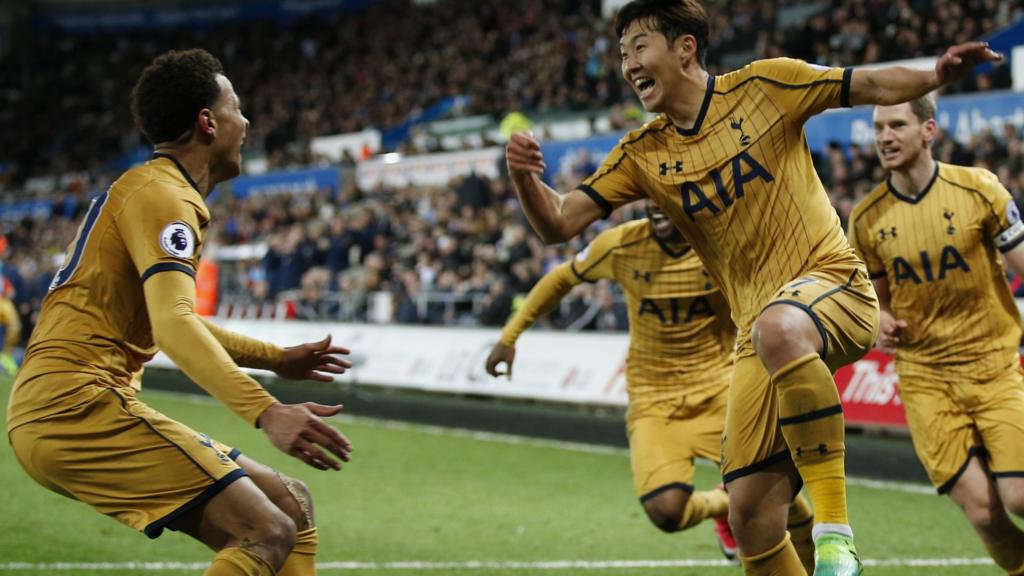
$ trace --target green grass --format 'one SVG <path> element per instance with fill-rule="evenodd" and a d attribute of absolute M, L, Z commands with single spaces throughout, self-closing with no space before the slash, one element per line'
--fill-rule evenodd
<path fill-rule="evenodd" d="M 709 522 L 683 534 L 665 535 L 650 525 L 633 495 L 627 458 L 622 451 L 586 451 L 531 441 L 517 442 L 349 417 L 334 421 L 355 444 L 354 460 L 341 473 L 316 471 L 274 450 L 258 430 L 251 429 L 221 406 L 188 396 L 149 392 L 143 396 L 154 407 L 245 452 L 252 457 L 306 481 L 314 494 L 320 531 L 320 562 L 365 562 L 378 564 L 365 570 L 337 566 L 322 572 L 352 575 L 408 575 L 418 571 L 388 567 L 386 563 L 407 561 L 452 562 L 457 566 L 428 570 L 443 575 L 538 574 L 692 575 L 739 574 L 739 568 L 715 566 L 656 568 L 553 569 L 541 566 L 473 568 L 460 564 L 471 561 L 517 562 L 721 559 Z M 7 441 L 0 446 L 0 574 L 199 574 L 202 569 L 161 570 L 11 569 L 11 563 L 206 562 L 212 553 L 183 535 L 168 532 L 156 542 L 92 511 L 88 507 L 49 492 L 32 482 L 16 463 Z M 853 486 L 849 490 L 851 513 L 861 557 L 876 560 L 923 558 L 985 558 L 984 548 L 950 501 L 931 495 Z M 868 575 L 994 575 L 1002 573 L 990 564 L 958 567 L 871 566 Z M 719 481 L 716 469 L 700 465 L 696 484 L 708 488 Z M 0 381 L 0 396 L 5 407 L 11 382 Z"/>

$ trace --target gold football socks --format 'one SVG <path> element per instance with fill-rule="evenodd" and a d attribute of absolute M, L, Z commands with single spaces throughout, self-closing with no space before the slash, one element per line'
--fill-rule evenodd
<path fill-rule="evenodd" d="M 318 538 L 317 527 L 297 532 L 295 544 L 277 576 L 316 576 L 316 556 L 318 544 Z"/>
<path fill-rule="evenodd" d="M 255 554 L 244 549 L 236 547 L 228 547 L 218 552 L 202 576 L 276 576 L 273 568 L 264 560 Z"/>
<path fill-rule="evenodd" d="M 839 395 L 830 370 L 817 354 L 809 354 L 791 362 L 777 371 L 772 378 L 778 397 L 781 430 L 815 508 L 815 522 L 837 528 L 846 527 L 837 533 L 849 533 L 846 500 L 844 459 L 845 451 L 845 432 Z"/>

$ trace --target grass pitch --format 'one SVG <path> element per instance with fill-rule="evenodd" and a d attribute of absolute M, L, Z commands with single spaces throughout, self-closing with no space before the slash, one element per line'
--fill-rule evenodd
<path fill-rule="evenodd" d="M 259 430 L 252 429 L 224 408 L 204 398 L 147 391 L 143 399 L 161 411 L 242 450 L 250 456 L 306 481 L 313 491 L 320 534 L 321 574 L 393 576 L 414 574 L 461 575 L 739 575 L 741 569 L 722 563 L 710 522 L 680 534 L 666 535 L 649 524 L 633 494 L 626 452 L 345 417 L 332 420 L 355 444 L 353 460 L 341 473 L 317 471 L 273 449 Z M 213 553 L 185 536 L 168 531 L 157 542 L 35 484 L 19 467 L 7 442 L 2 442 L 0 454 L 0 574 L 121 575 L 200 574 Z M 998 575 L 972 529 L 948 499 L 937 497 L 925 487 L 878 488 L 853 482 L 849 489 L 851 518 L 868 575 Z M 700 465 L 696 481 L 698 488 L 712 487 L 719 481 L 716 468 Z M 5 409 L 11 381 L 0 380 L 0 403 Z"/>

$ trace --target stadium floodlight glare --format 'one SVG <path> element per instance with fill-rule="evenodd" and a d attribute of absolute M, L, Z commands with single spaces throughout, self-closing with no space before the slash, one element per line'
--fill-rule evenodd
<path fill-rule="evenodd" d="M 401 153 L 388 153 L 383 156 L 383 162 L 386 164 L 393 164 L 399 162 L 401 158 Z"/>

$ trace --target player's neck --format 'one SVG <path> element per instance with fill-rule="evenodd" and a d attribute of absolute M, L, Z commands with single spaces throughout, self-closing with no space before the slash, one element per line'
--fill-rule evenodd
<path fill-rule="evenodd" d="M 203 150 L 189 145 L 161 144 L 156 147 L 155 153 L 173 156 L 181 167 L 195 183 L 203 199 L 209 194 L 213 187 L 210 180 L 209 163 L 209 153 Z"/>
<path fill-rule="evenodd" d="M 708 86 L 709 72 L 694 64 L 688 70 L 684 71 L 684 77 L 679 87 L 678 96 L 666 104 L 665 113 L 676 127 L 685 130 L 691 130 L 697 121 L 705 99 Z"/>
<path fill-rule="evenodd" d="M 923 151 L 912 164 L 904 169 L 891 171 L 891 183 L 902 195 L 913 197 L 917 197 L 931 182 L 935 173 L 936 163 L 929 151 Z"/>

